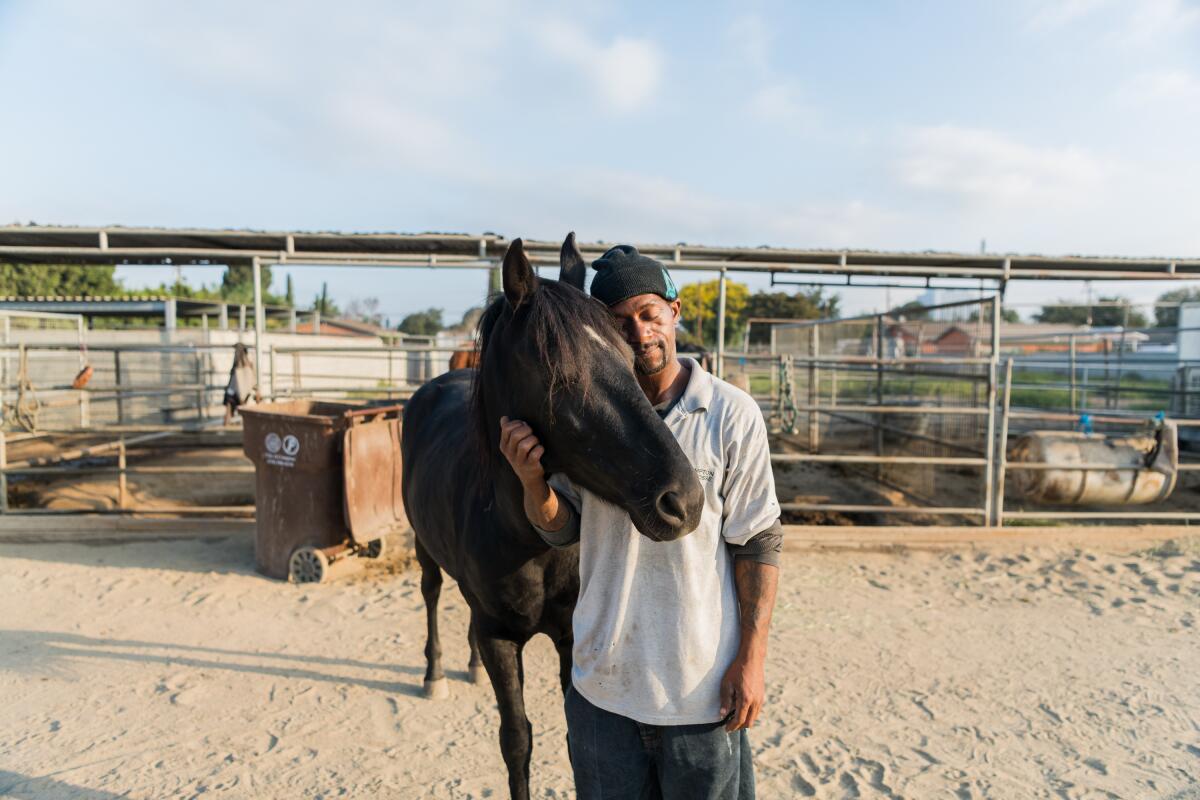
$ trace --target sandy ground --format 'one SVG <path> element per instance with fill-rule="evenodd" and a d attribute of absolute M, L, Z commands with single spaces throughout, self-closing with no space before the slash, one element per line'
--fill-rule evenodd
<path fill-rule="evenodd" d="M 443 594 L 444 645 L 452 683 L 452 698 L 434 702 L 420 697 L 424 627 L 416 575 L 381 565 L 330 585 L 296 587 L 265 580 L 252 572 L 252 542 L 243 536 L 207 541 L 149 541 L 121 544 L 0 545 L 0 708 L 0 798 L 306 797 L 485 798 L 506 796 L 491 690 L 466 683 L 466 606 L 453 588 Z M 919 553 L 787 553 L 769 664 L 769 704 L 752 734 L 761 798 L 1160 798 L 1200 782 L 1200 548 L 1189 544 L 1131 556 L 1058 550 Z M 527 698 L 535 733 L 533 784 L 535 797 L 573 798 L 552 648 L 541 638 L 527 652 Z"/>

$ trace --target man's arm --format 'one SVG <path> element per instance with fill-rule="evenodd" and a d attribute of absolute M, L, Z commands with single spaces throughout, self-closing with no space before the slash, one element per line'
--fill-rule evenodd
<path fill-rule="evenodd" d="M 512 466 L 523 487 L 523 505 L 527 517 L 545 541 L 552 546 L 564 546 L 578 540 L 578 519 L 569 503 L 562 500 L 559 495 L 547 482 L 540 460 L 545 451 L 530 427 L 524 422 L 503 417 L 501 421 L 500 449 Z"/>
<path fill-rule="evenodd" d="M 725 674 L 721 686 L 721 715 L 733 713 L 726 725 L 726 731 L 732 731 L 752 725 L 760 713 L 765 697 L 765 679 L 764 672 L 769 626 L 775 602 L 780 567 L 745 558 L 734 561 L 734 574 L 740 614 L 739 623 L 741 636 L 737 655 Z"/>

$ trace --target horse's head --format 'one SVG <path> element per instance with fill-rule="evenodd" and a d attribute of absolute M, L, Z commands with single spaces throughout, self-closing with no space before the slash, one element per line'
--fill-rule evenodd
<path fill-rule="evenodd" d="M 564 472 L 572 481 L 627 511 L 638 531 L 654 541 L 670 541 L 687 534 L 697 527 L 705 496 L 691 464 L 645 396 L 635 378 L 632 352 L 619 334 L 605 306 L 583 293 L 586 266 L 571 233 L 562 246 L 559 281 L 539 280 L 519 240 L 514 240 L 503 259 L 503 295 L 491 302 L 480 324 L 481 360 L 476 387 L 477 421 L 496 468 L 510 468 L 497 454 L 500 416 L 527 421 L 546 449 L 542 461 L 547 473 Z"/>

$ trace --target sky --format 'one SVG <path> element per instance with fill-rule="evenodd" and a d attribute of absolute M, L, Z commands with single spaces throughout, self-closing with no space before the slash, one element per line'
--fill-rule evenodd
<path fill-rule="evenodd" d="M 76 2 L 0 0 L 0 223 L 468 233 L 559 240 L 572 229 L 584 240 L 979 252 L 1022 253 L 1197 257 L 1200 243 L 1200 0 L 1078 0 L 660 3 L 406 2 Z M 481 300 L 487 284 L 483 273 L 290 267 L 274 271 L 277 292 L 290 272 L 305 304 L 327 283 L 337 302 L 375 297 L 392 321 L 424 307 L 443 307 L 450 320 Z M 864 312 L 913 298 L 917 291 L 861 289 L 843 292 L 843 309 Z M 1084 296 L 1079 285 L 1025 283 L 1009 289 L 1015 303 Z M 132 287 L 172 280 L 169 268 L 122 267 L 119 274 Z M 188 268 L 190 283 L 215 283 L 220 269 Z M 1126 296 L 1150 301 L 1162 286 L 1119 287 Z"/>

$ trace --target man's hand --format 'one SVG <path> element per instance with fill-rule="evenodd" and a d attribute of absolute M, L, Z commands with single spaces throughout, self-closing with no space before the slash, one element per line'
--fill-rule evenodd
<path fill-rule="evenodd" d="M 530 426 L 523 422 L 501 417 L 500 449 L 513 468 L 523 487 L 523 504 L 527 518 L 544 531 L 556 531 L 561 529 L 569 519 L 569 512 L 554 490 L 548 485 L 540 459 L 544 453 L 544 448 L 534 434 Z"/>
<path fill-rule="evenodd" d="M 762 708 L 765 697 L 764 659 L 745 655 L 740 652 L 723 676 L 720 690 L 721 714 L 723 718 L 733 712 L 725 727 L 726 731 L 732 732 L 742 728 L 748 728 L 754 724 Z"/>
<path fill-rule="evenodd" d="M 541 488 L 539 483 L 544 484 L 544 472 L 540 459 L 544 453 L 544 449 L 528 424 L 518 420 L 510 420 L 506 417 L 500 417 L 500 449 L 513 468 L 525 488 Z"/>
<path fill-rule="evenodd" d="M 765 698 L 764 666 L 766 657 L 769 624 L 774 605 L 780 568 L 747 559 L 735 559 L 734 572 L 739 605 L 739 624 L 741 636 L 737 655 L 723 677 L 720 690 L 720 713 L 722 717 L 733 712 L 724 729 L 730 732 L 749 727 L 755 722 L 762 708 Z"/>

